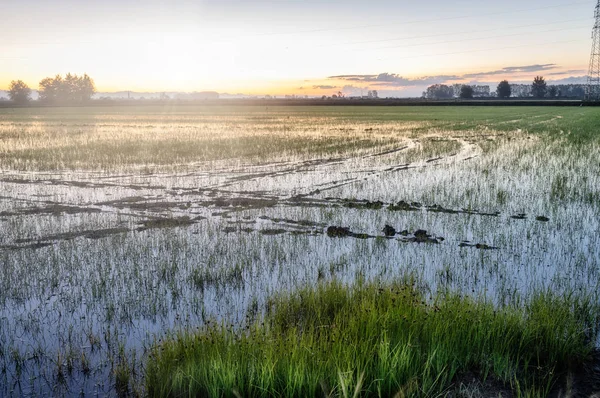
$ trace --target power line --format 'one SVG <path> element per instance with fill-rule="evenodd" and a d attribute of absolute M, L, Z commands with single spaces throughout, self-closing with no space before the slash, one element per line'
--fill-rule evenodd
<path fill-rule="evenodd" d="M 360 44 L 367 44 L 385 42 L 405 40 L 412 40 L 445 36 L 451 36 L 484 32 L 491 32 L 495 31 L 516 29 L 561 24 L 574 22 L 587 21 L 593 19 L 588 17 L 589 18 L 582 18 L 555 22 L 509 26 L 500 28 L 486 29 L 481 29 L 457 32 L 447 32 L 428 35 L 412 36 L 408 36 L 384 39 L 351 42 L 328 44 L 323 44 L 314 47 L 325 47 Z"/>
<path fill-rule="evenodd" d="M 521 32 L 517 33 L 502 35 L 488 36 L 472 38 L 455 40 L 444 41 L 424 43 L 409 44 L 405 45 L 380 47 L 357 50 L 357 51 L 374 50 L 386 49 L 399 48 L 405 48 L 441 44 L 446 44 L 459 42 L 491 39 L 508 37 L 521 36 L 525 33 Z M 574 30 L 583 29 L 588 29 L 590 26 L 582 26 L 578 27 L 574 27 L 532 32 L 533 33 L 549 33 L 554 32 Z"/>
<path fill-rule="evenodd" d="M 475 17 L 503 15 L 522 12 L 543 10 L 567 7 L 571 7 L 577 5 L 589 4 L 589 1 L 579 1 L 548 6 L 495 12 L 487 13 L 471 14 L 459 16 L 437 18 L 421 20 L 403 21 L 385 24 L 354 25 L 354 26 L 330 28 L 323 28 L 289 32 L 269 32 L 244 35 L 244 37 L 269 36 L 280 35 L 292 35 L 310 33 L 316 33 L 332 31 L 337 31 L 363 29 L 379 27 L 404 25 L 419 24 L 431 22 L 435 22 L 464 19 Z M 237 37 L 224 38 L 225 41 L 237 38 Z"/>
<path fill-rule="evenodd" d="M 481 52 L 502 50 L 519 48 L 535 46 L 541 46 L 555 44 L 559 44 L 577 42 L 581 42 L 581 40 L 568 40 L 566 41 L 558 41 L 538 43 L 534 43 L 516 46 L 501 47 L 487 48 L 483 49 L 469 50 L 454 52 L 443 53 L 433 54 L 424 54 L 415 56 L 411 56 L 399 58 L 388 58 L 385 60 L 398 60 L 419 58 L 437 56 L 453 55 L 460 54 Z"/>

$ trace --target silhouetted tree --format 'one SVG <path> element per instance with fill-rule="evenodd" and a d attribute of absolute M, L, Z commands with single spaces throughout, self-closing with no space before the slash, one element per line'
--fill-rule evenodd
<path fill-rule="evenodd" d="M 24 104 L 29 102 L 31 94 L 31 90 L 26 83 L 20 80 L 16 81 L 11 81 L 9 86 L 8 95 L 10 99 L 14 102 L 18 104 Z"/>
<path fill-rule="evenodd" d="M 497 94 L 499 98 L 509 98 L 511 95 L 511 91 L 512 93 L 511 87 L 508 81 L 507 80 L 503 80 L 498 84 L 497 89 Z"/>
<path fill-rule="evenodd" d="M 61 92 L 62 81 L 62 77 L 60 75 L 56 75 L 55 78 L 44 78 L 39 84 L 39 97 L 40 101 L 47 102 L 55 102 L 59 100 Z"/>
<path fill-rule="evenodd" d="M 558 94 L 558 90 L 556 86 L 550 86 L 548 93 L 550 98 L 555 98 Z"/>
<path fill-rule="evenodd" d="M 86 101 L 90 100 L 92 96 L 96 93 L 95 85 L 93 79 L 86 74 L 85 73 L 79 82 L 78 89 L 78 95 L 80 95 L 82 101 Z"/>
<path fill-rule="evenodd" d="M 90 100 L 93 95 L 96 91 L 93 80 L 86 74 L 81 77 L 68 73 L 63 80 L 62 75 L 57 75 L 53 78 L 46 78 L 39 82 L 39 92 L 41 101 L 53 103 L 80 103 Z"/>
<path fill-rule="evenodd" d="M 435 84 L 428 87 L 425 93 L 425 97 L 429 99 L 448 99 L 454 97 L 454 92 L 453 88 L 446 85 L 440 84 Z"/>
<path fill-rule="evenodd" d="M 547 85 L 543 77 L 541 76 L 536 76 L 533 82 L 531 91 L 533 96 L 537 97 L 538 98 L 544 98 L 547 92 Z"/>
<path fill-rule="evenodd" d="M 472 87 L 468 85 L 463 85 L 461 88 L 460 94 L 460 98 L 465 99 L 472 99 L 473 97 L 474 91 L 473 87 Z"/>

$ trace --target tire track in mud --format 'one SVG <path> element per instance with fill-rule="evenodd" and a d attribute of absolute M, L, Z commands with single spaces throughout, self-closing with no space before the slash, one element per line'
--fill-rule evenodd
<path fill-rule="evenodd" d="M 293 173 L 305 173 L 318 172 L 334 174 L 330 169 L 341 164 L 350 164 L 359 158 L 333 158 L 315 159 L 298 162 L 293 167 L 265 172 L 230 177 L 228 182 L 212 187 L 208 186 L 196 188 L 176 187 L 169 189 L 156 185 L 144 185 L 47 179 L 1 178 L 0 182 L 23 184 L 60 185 L 76 188 L 128 188 L 136 190 L 160 191 L 153 195 L 124 197 L 119 199 L 98 202 L 88 206 L 75 206 L 45 201 L 46 205 L 1 212 L 0 216 L 11 217 L 43 215 L 52 216 L 98 213 L 117 214 L 139 219 L 134 227 L 118 225 L 111 228 L 54 234 L 30 239 L 17 239 L 13 244 L 3 245 L 0 249 L 12 250 L 45 247 L 53 242 L 78 238 L 97 239 L 112 235 L 161 228 L 187 227 L 204 220 L 208 209 L 212 210 L 210 217 L 228 218 L 233 214 L 241 211 L 279 207 L 343 207 L 353 209 L 386 209 L 390 211 L 416 211 L 475 216 L 488 216 L 499 217 L 500 213 L 487 213 L 464 209 L 449 209 L 436 205 L 401 202 L 397 203 L 376 203 L 331 197 L 315 198 L 318 194 L 369 179 L 383 178 L 385 174 L 419 168 L 435 166 L 458 160 L 468 160 L 480 155 L 482 151 L 476 143 L 457 137 L 450 137 L 462 144 L 458 153 L 394 166 L 384 165 L 377 168 L 365 168 L 347 173 L 360 175 L 343 179 L 323 182 L 306 187 L 306 192 L 293 194 L 277 194 L 268 190 L 241 190 L 237 191 L 226 189 L 242 181 L 252 181 L 268 178 L 275 178 Z M 319 234 L 324 233 L 324 225 L 315 226 L 308 220 L 296 221 L 287 219 L 287 228 L 267 229 L 270 233 L 304 233 Z M 420 145 L 418 140 L 413 140 L 408 145 L 360 157 L 362 159 L 373 159 L 393 155 Z M 129 178 L 131 175 L 120 175 L 113 178 Z M 283 220 L 271 220 L 275 224 L 281 224 Z M 268 223 L 268 217 L 261 220 Z M 465 248 L 471 244 L 465 241 Z M 480 247 L 490 247 L 482 243 Z"/>
<path fill-rule="evenodd" d="M 335 180 L 328 185 L 324 183 L 313 186 L 314 189 L 302 194 L 296 194 L 295 197 L 307 197 L 355 183 L 366 181 L 372 179 L 383 178 L 385 173 L 405 171 L 411 169 L 424 168 L 430 166 L 442 165 L 455 160 L 462 161 L 470 160 L 479 157 L 483 151 L 476 143 L 456 137 L 448 137 L 458 142 L 461 144 L 461 149 L 455 154 L 428 159 L 413 163 L 407 163 L 391 166 L 387 165 L 372 169 L 354 171 L 354 173 L 365 175 L 346 179 L 341 181 Z M 417 148 L 420 144 L 420 140 L 412 140 L 408 145 L 394 150 L 386 151 L 373 155 L 369 157 L 378 157 L 396 153 L 405 150 Z M 423 137 L 424 139 L 439 137 L 436 135 Z"/>
<path fill-rule="evenodd" d="M 151 201 L 143 197 L 129 197 L 114 201 L 97 203 L 96 206 L 112 207 L 122 215 L 142 218 L 135 222 L 133 227 L 120 225 L 114 227 L 101 229 L 90 229 L 52 234 L 34 238 L 19 238 L 10 244 L 0 245 L 0 249 L 7 250 L 36 249 L 45 247 L 60 241 L 66 241 L 79 238 L 94 239 L 106 238 L 112 235 L 145 231 L 149 230 L 192 226 L 206 219 L 202 214 L 192 218 L 194 214 L 188 211 L 202 208 L 214 209 L 212 216 L 227 220 L 232 213 L 254 209 L 263 209 L 283 206 L 292 207 L 346 208 L 356 210 L 364 210 L 398 212 L 426 212 L 473 216 L 500 217 L 500 212 L 484 212 L 468 209 L 453 209 L 435 205 L 426 205 L 419 203 L 402 201 L 395 203 L 372 202 L 365 200 L 351 200 L 343 198 L 328 197 L 323 199 L 300 197 L 281 200 L 273 199 L 269 200 L 244 197 L 234 198 L 210 198 L 193 202 L 163 201 Z M 276 218 L 263 215 L 242 223 L 258 226 L 266 224 L 267 228 L 240 228 L 240 221 L 225 221 L 237 227 L 228 227 L 222 231 L 226 233 L 239 232 L 257 232 L 267 235 L 276 235 L 288 233 L 296 235 L 321 235 L 327 232 L 325 228 L 335 227 L 321 222 Z M 77 214 L 81 212 L 97 212 L 97 208 L 57 206 L 46 208 L 36 208 L 20 213 L 2 214 L 6 216 Z M 429 234 L 426 239 L 416 235 L 407 237 L 411 232 L 401 231 L 399 241 L 411 243 L 440 243 L 445 240 L 435 234 L 433 240 Z M 498 248 L 482 243 L 477 243 L 461 240 L 460 247 L 473 247 L 477 249 L 492 250 Z M 352 232 L 342 237 L 350 237 L 362 239 L 371 239 L 383 236 Z M 171 213 L 178 210 L 187 211 L 187 215 L 177 217 L 158 215 L 161 210 Z M 526 220 L 527 216 L 523 214 L 504 217 L 508 219 Z M 549 218 L 537 216 L 535 221 L 548 222 Z M 119 210 L 128 210 L 134 213 L 123 213 Z M 337 234 L 327 234 L 331 237 L 341 237 Z M 387 231 L 384 236 L 389 239 L 390 235 Z"/>
<path fill-rule="evenodd" d="M 0 182 L 17 184 L 32 185 L 50 185 L 83 188 L 125 188 L 135 190 L 144 190 L 165 189 L 164 186 L 141 185 L 131 184 L 103 183 L 86 181 L 52 179 L 36 179 L 14 178 L 0 178 Z"/>
<path fill-rule="evenodd" d="M 375 158 L 398 153 L 405 150 L 413 148 L 416 144 L 411 140 L 408 145 L 383 151 L 378 153 L 354 157 L 339 157 L 314 159 L 289 163 L 278 162 L 274 164 L 284 164 L 291 166 L 283 170 L 268 171 L 257 173 L 230 177 L 226 183 L 211 187 L 217 189 L 223 189 L 235 185 L 236 183 L 254 181 L 265 178 L 271 178 L 312 171 L 317 168 L 322 167 L 330 167 L 334 165 L 340 165 L 345 163 L 349 163 L 358 159 L 366 159 Z M 262 167 L 271 167 L 273 164 L 268 164 Z M 240 170 L 241 173 L 247 172 L 247 170 Z M 229 170 L 227 173 L 231 174 L 233 171 Z"/>

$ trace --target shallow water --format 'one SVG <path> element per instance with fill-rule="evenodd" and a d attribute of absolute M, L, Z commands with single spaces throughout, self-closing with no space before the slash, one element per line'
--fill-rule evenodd
<path fill-rule="evenodd" d="M 271 294 L 333 278 L 352 283 L 359 277 L 385 280 L 409 273 L 416 274 L 430 291 L 447 288 L 507 305 L 541 288 L 595 295 L 599 286 L 600 241 L 600 170 L 598 146 L 575 147 L 556 139 L 534 136 L 518 131 L 499 132 L 488 129 L 456 131 L 428 127 L 426 123 L 380 122 L 374 131 L 365 131 L 369 123 L 303 115 L 303 127 L 289 134 L 297 135 L 354 130 L 362 137 L 381 133 L 381 143 L 359 145 L 350 150 L 327 154 L 310 152 L 275 153 L 262 158 L 237 158 L 190 162 L 173 168 L 154 165 L 148 171 L 134 164 L 124 164 L 122 169 L 21 171 L 7 164 L 0 178 L 0 395 L 39 395 L 114 394 L 117 369 L 130 369 L 132 386 L 141 382 L 145 352 L 154 341 L 178 330 L 193 329 L 215 320 L 238 326 L 243 323 L 249 307 L 260 309 Z M 251 130 L 265 120 L 252 114 L 235 121 Z M 329 226 L 348 227 L 351 237 L 331 237 L 326 233 Z M 197 123 L 197 115 L 179 115 L 176 130 Z M 227 125 L 223 118 L 204 120 L 203 130 L 210 124 Z M 133 126 L 143 131 L 158 121 L 146 120 Z M 393 226 L 399 234 L 387 237 L 382 233 L 385 225 Z M 430 239 L 417 240 L 417 230 L 426 230 Z M 278 119 L 268 124 L 274 129 L 288 122 Z M 104 123 L 116 131 L 122 120 Z M 57 126 L 34 125 L 35 129 L 51 129 Z M 79 128 L 80 121 L 64 128 Z"/>

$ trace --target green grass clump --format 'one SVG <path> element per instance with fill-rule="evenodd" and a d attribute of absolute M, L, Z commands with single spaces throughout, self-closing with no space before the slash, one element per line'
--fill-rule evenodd
<path fill-rule="evenodd" d="M 185 333 L 154 347 L 147 365 L 146 386 L 150 396 L 270 397 L 341 396 L 433 396 L 448 392 L 463 372 L 472 371 L 484 378 L 493 377 L 520 394 L 546 395 L 561 375 L 585 361 L 594 347 L 591 338 L 596 334 L 597 310 L 590 300 L 567 296 L 557 296 L 546 292 L 535 295 L 520 307 L 497 308 L 489 303 L 451 293 L 442 293 L 427 299 L 412 282 L 402 281 L 389 284 L 361 283 L 351 288 L 335 282 L 301 290 L 289 296 L 279 296 L 269 302 L 264 317 L 249 323 L 245 329 L 233 330 L 222 325 L 213 325 L 195 333 Z"/>

